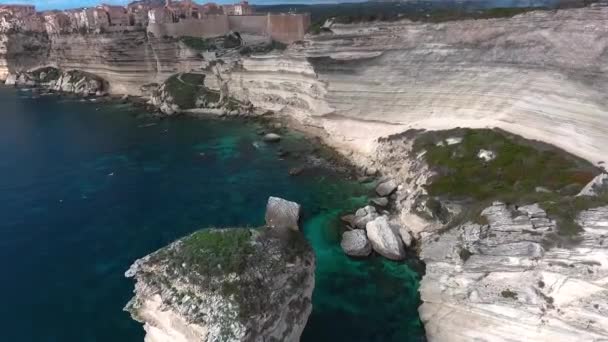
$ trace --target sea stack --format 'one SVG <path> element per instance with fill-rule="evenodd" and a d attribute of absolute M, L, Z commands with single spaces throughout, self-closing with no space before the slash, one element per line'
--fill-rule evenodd
<path fill-rule="evenodd" d="M 144 324 L 147 341 L 187 342 L 204 341 L 298 341 L 312 309 L 311 299 L 314 286 L 315 257 L 312 248 L 301 233 L 289 225 L 253 229 L 237 228 L 217 229 L 209 228 L 196 232 L 136 261 L 124 275 L 136 279 L 134 296 L 125 308 L 134 319 Z"/>

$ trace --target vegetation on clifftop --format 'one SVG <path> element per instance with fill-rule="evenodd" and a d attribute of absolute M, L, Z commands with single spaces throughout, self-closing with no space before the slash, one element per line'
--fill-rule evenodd
<path fill-rule="evenodd" d="M 305 275 L 305 270 L 288 270 L 285 263 L 296 263 L 298 259 L 312 259 L 312 249 L 302 233 L 294 231 L 281 232 L 265 227 L 256 229 L 242 228 L 218 229 L 206 229 L 198 231 L 170 246 L 151 255 L 150 263 L 167 265 L 165 273 L 148 275 L 156 282 L 170 284 L 180 278 L 204 291 L 218 292 L 228 299 L 232 299 L 238 307 L 238 316 L 245 322 L 253 315 L 270 311 L 273 304 L 268 300 L 279 292 L 273 281 L 282 277 L 291 277 L 291 284 L 296 288 L 303 285 L 301 277 Z"/>
<path fill-rule="evenodd" d="M 217 48 L 213 41 L 208 39 L 197 37 L 185 36 L 179 37 L 179 41 L 183 43 L 188 47 L 194 50 L 201 51 L 205 51 L 216 50 Z"/>
<path fill-rule="evenodd" d="M 556 148 L 539 142 L 527 140 L 500 130 L 479 129 L 455 129 L 444 131 L 422 133 L 414 142 L 414 153 L 424 153 L 424 158 L 435 173 L 426 188 L 430 196 L 471 203 L 456 222 L 467 220 L 479 221 L 479 213 L 493 201 L 500 201 L 517 205 L 539 203 L 547 212 L 549 216 L 557 220 L 560 235 L 567 236 L 577 235 L 581 228 L 574 220 L 580 211 L 608 203 L 608 195 L 602 195 L 598 197 L 574 196 L 602 170 L 583 160 Z M 491 151 L 495 157 L 490 160 L 484 160 L 478 156 L 481 150 Z M 463 141 L 449 144 L 448 139 L 460 138 Z"/>
<path fill-rule="evenodd" d="M 204 84 L 205 75 L 188 73 L 174 75 L 165 81 L 165 90 L 169 96 L 173 97 L 173 103 L 177 104 L 182 109 L 188 109 L 195 108 L 197 99 L 204 97 L 209 102 L 218 102 L 220 98 L 220 94 L 205 87 Z"/>

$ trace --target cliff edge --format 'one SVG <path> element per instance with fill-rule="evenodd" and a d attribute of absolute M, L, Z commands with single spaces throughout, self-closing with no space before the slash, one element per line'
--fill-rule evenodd
<path fill-rule="evenodd" d="M 311 247 L 300 232 L 288 226 L 269 225 L 258 229 L 235 228 L 223 229 L 204 229 L 177 241 L 135 262 L 125 274 L 136 279 L 135 295 L 125 308 L 135 320 L 144 323 L 147 342 L 216 341 L 298 341 L 312 309 L 311 298 L 314 286 L 315 257 Z M 295 203 L 271 198 L 268 211 L 276 210 L 280 217 L 282 209 L 299 208 Z"/>

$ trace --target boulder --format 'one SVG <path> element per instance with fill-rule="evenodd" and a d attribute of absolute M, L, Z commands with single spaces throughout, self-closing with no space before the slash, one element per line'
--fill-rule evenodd
<path fill-rule="evenodd" d="M 343 233 L 342 237 L 341 246 L 343 250 L 347 255 L 355 257 L 363 257 L 368 256 L 372 253 L 372 248 L 365 231 L 361 229 L 354 229 L 356 230 L 347 231 Z"/>
<path fill-rule="evenodd" d="M 378 198 L 373 198 L 369 201 L 373 204 L 380 207 L 386 207 L 389 203 L 389 202 L 388 198 L 384 197 L 376 197 Z"/>
<path fill-rule="evenodd" d="M 491 161 L 496 158 L 496 156 L 495 152 L 489 150 L 481 149 L 478 153 L 478 158 L 483 160 L 487 162 Z"/>
<path fill-rule="evenodd" d="M 396 229 L 390 225 L 386 216 L 379 216 L 372 221 L 368 222 L 366 226 L 367 235 L 374 250 L 386 258 L 393 260 L 403 260 L 405 257 L 405 251 L 402 239 Z"/>
<path fill-rule="evenodd" d="M 275 197 L 269 197 L 266 209 L 265 220 L 268 227 L 279 229 L 287 229 L 298 230 L 298 225 L 300 210 L 300 205 L 294 202 L 288 201 L 284 199 Z"/>
<path fill-rule="evenodd" d="M 367 206 L 357 210 L 353 223 L 354 227 L 360 229 L 365 229 L 368 222 L 374 220 L 378 215 L 375 208 L 372 206 Z"/>
<path fill-rule="evenodd" d="M 608 174 L 604 173 L 597 176 L 582 189 L 576 196 L 596 196 L 601 193 L 605 191 L 608 186 Z"/>
<path fill-rule="evenodd" d="M 379 196 L 384 197 L 391 195 L 397 188 L 397 183 L 393 180 L 388 180 L 386 181 L 381 183 L 377 186 L 376 191 L 376 192 Z"/>
<path fill-rule="evenodd" d="M 281 140 L 281 136 L 275 133 L 268 133 L 264 135 L 263 140 L 263 141 L 268 142 L 278 142 Z"/>
<path fill-rule="evenodd" d="M 376 168 L 372 167 L 368 167 L 367 169 L 366 167 L 365 174 L 367 176 L 375 176 L 378 172 L 378 170 Z"/>

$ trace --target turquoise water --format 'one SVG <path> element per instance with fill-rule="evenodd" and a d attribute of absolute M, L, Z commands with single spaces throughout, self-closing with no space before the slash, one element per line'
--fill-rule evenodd
<path fill-rule="evenodd" d="M 313 312 L 302 341 L 418 341 L 423 339 L 423 331 L 417 315 L 418 297 L 418 275 L 405 264 L 388 262 L 378 258 L 362 261 L 352 260 L 343 255 L 338 245 L 340 233 L 339 215 L 365 203 L 371 189 L 347 179 L 347 175 L 327 167 L 308 168 L 298 177 L 288 176 L 289 167 L 304 165 L 314 149 L 301 135 L 290 134 L 278 145 L 267 145 L 260 141 L 260 125 L 250 122 L 184 118 L 158 120 L 146 116 L 138 110 L 124 105 L 102 105 L 55 97 L 31 98 L 30 94 L 0 87 L 0 266 L 4 273 L 0 288 L 4 300 L 0 308 L 0 341 L 56 341 L 67 342 L 106 341 L 143 341 L 144 329 L 121 310 L 132 294 L 133 283 L 122 275 L 133 261 L 197 229 L 213 226 L 256 226 L 263 223 L 263 214 L 267 196 L 274 195 L 297 201 L 303 205 L 303 228 L 317 255 L 317 273 Z M 279 148 L 291 151 L 291 157 L 283 161 L 276 155 Z"/>

